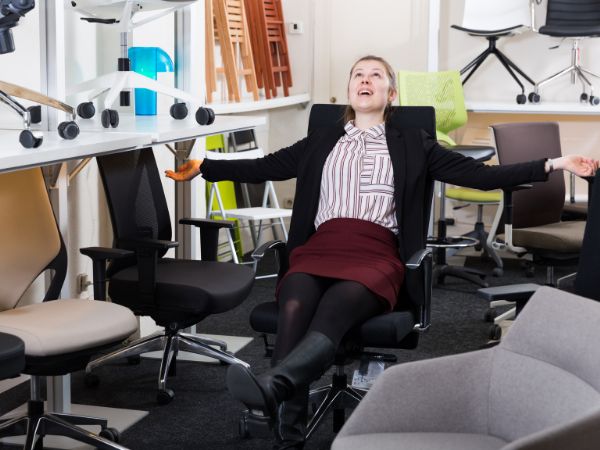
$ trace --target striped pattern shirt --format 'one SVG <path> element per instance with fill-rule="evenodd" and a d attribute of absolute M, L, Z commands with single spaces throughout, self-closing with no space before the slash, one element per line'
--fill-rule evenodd
<path fill-rule="evenodd" d="M 369 221 L 387 228 L 397 234 L 398 228 L 395 213 L 393 170 L 385 136 L 385 127 L 383 123 L 365 130 L 358 129 L 351 120 L 345 126 L 346 133 L 340 138 L 325 162 L 321 182 L 319 203 L 314 228 L 333 218 L 353 218 Z"/>

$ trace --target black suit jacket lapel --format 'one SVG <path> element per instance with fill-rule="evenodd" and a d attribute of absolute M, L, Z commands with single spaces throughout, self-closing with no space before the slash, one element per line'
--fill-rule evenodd
<path fill-rule="evenodd" d="M 400 228 L 400 233 L 402 233 L 402 221 L 406 180 L 407 156 L 408 150 L 402 132 L 389 126 L 386 126 L 386 139 L 394 174 L 394 193 L 397 223 Z M 399 241 L 399 251 L 401 256 L 405 257 L 401 238 Z"/>

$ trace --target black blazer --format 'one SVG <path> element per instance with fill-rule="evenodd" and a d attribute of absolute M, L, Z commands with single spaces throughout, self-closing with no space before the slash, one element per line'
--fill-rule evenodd
<path fill-rule="evenodd" d="M 400 260 L 405 261 L 416 251 L 425 248 L 427 224 L 429 217 L 430 200 L 427 194 L 427 187 L 432 179 L 462 186 L 486 190 L 512 186 L 547 179 L 544 167 L 545 160 L 502 166 L 489 166 L 443 148 L 425 132 L 418 129 L 398 130 L 387 124 L 386 137 L 394 173 L 396 216 L 399 227 L 398 246 Z M 258 183 L 268 180 L 278 181 L 297 178 L 296 188 L 287 246 L 288 254 L 296 247 L 305 243 L 315 231 L 314 222 L 317 211 L 323 167 L 327 157 L 345 131 L 343 126 L 316 129 L 305 138 L 292 145 L 259 159 L 230 161 L 204 159 L 201 169 L 202 176 L 209 181 L 233 180 L 237 182 Z M 287 270 L 287 258 L 281 262 L 280 276 Z"/>

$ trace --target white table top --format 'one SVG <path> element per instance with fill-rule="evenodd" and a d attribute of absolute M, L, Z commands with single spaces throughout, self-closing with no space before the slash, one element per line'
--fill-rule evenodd
<path fill-rule="evenodd" d="M 570 102 L 558 102 L 544 101 L 538 104 L 527 103 L 520 106 L 514 102 L 482 102 L 466 101 L 466 107 L 469 112 L 482 113 L 513 114 L 531 114 L 554 115 L 600 115 L 600 105 L 593 106 L 588 103 Z"/>

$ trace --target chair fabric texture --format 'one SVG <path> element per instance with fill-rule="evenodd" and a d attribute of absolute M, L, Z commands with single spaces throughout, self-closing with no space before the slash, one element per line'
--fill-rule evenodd
<path fill-rule="evenodd" d="M 545 449 L 596 449 L 600 440 L 600 347 L 596 344 L 600 334 L 600 303 L 548 287 L 542 287 L 533 296 L 499 345 L 494 348 L 391 367 L 379 378 L 334 441 L 332 450 L 357 449 L 374 434 L 373 446 L 382 449 L 434 448 L 446 436 L 450 445 L 436 448 Z"/>

